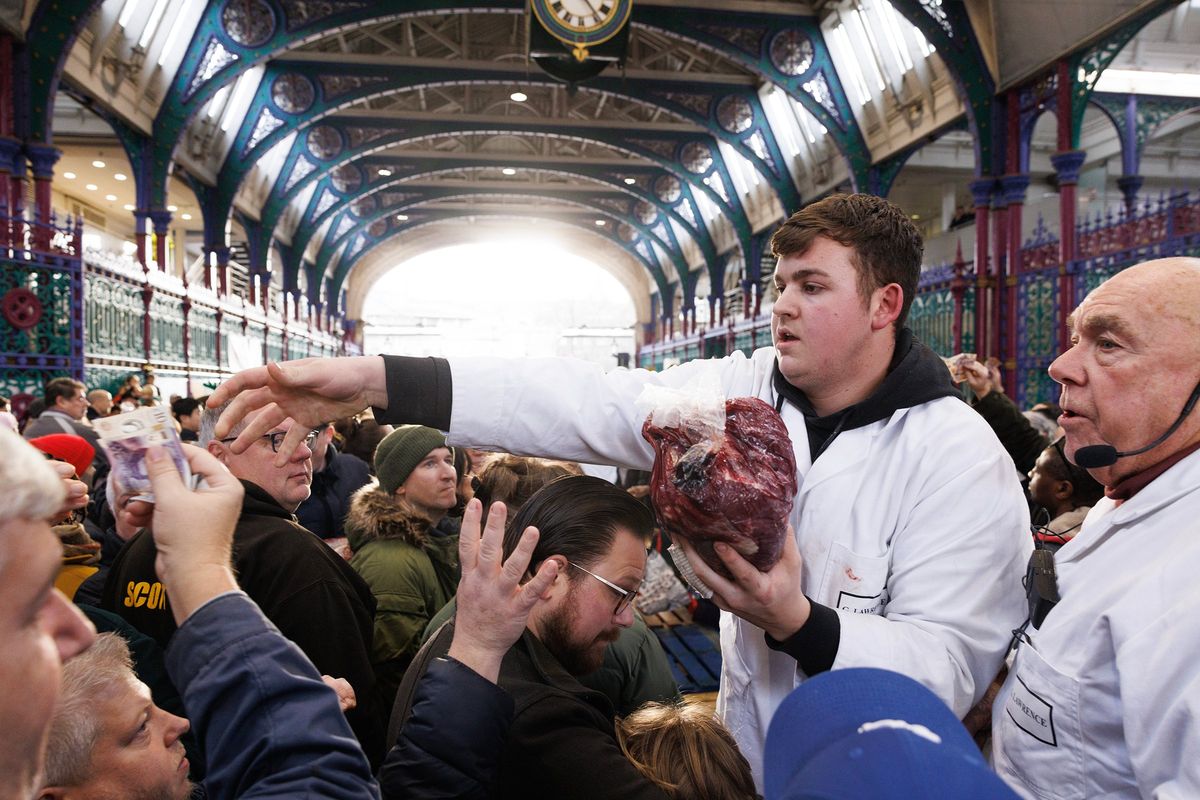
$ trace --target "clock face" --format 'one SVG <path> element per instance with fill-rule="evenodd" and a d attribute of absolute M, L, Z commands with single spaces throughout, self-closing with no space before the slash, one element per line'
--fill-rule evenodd
<path fill-rule="evenodd" d="M 631 0 L 531 0 L 531 5 L 538 22 L 553 36 L 563 42 L 576 45 L 595 45 L 606 41 L 622 29 L 628 20 L 631 8 Z"/>

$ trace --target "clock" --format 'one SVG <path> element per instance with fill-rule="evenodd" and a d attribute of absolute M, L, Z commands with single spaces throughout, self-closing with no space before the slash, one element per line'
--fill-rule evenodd
<path fill-rule="evenodd" d="M 591 50 L 627 31 L 632 4 L 632 0 L 530 0 L 534 16 L 541 29 L 567 48 L 577 61 L 582 62 L 592 56 Z"/>

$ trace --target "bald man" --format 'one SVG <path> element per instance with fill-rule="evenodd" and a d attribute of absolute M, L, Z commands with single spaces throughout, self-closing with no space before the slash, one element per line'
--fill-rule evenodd
<path fill-rule="evenodd" d="M 1200 797 L 1200 546 L 1200 412 L 1191 413 L 1200 389 L 1200 259 L 1174 258 L 1143 263 L 1119 273 L 1092 292 L 1070 317 L 1070 347 L 1050 367 L 1050 375 L 1060 384 L 1067 457 L 1085 468 L 1106 487 L 1106 497 L 1094 506 L 1076 536 L 1049 562 L 1055 572 L 1032 582 L 1031 598 L 1045 614 L 1038 627 L 1030 622 L 1020 636 L 1014 665 L 993 707 L 993 755 L 996 770 L 1026 797 Z"/>

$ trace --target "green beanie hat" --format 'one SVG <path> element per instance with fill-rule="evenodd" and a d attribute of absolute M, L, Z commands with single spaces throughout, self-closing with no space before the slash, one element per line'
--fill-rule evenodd
<path fill-rule="evenodd" d="M 417 425 L 405 425 L 397 428 L 380 442 L 375 452 L 375 468 L 380 488 L 390 495 L 405 482 L 415 467 L 434 449 L 446 447 L 446 438 L 444 434 L 433 428 Z"/>

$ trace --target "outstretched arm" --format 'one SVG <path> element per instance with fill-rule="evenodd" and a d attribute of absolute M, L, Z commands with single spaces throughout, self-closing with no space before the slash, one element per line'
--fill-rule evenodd
<path fill-rule="evenodd" d="M 309 430 L 324 422 L 355 414 L 371 406 L 387 406 L 387 395 L 383 357 L 379 356 L 350 358 L 312 358 L 267 365 L 239 372 L 215 390 L 208 401 L 210 407 L 230 402 L 217 424 L 215 432 L 218 438 L 226 436 L 233 426 L 253 410 L 262 410 L 231 445 L 233 452 L 241 453 L 258 437 L 268 432 L 290 416 L 296 423 L 279 449 L 277 464 L 282 465 Z"/>

